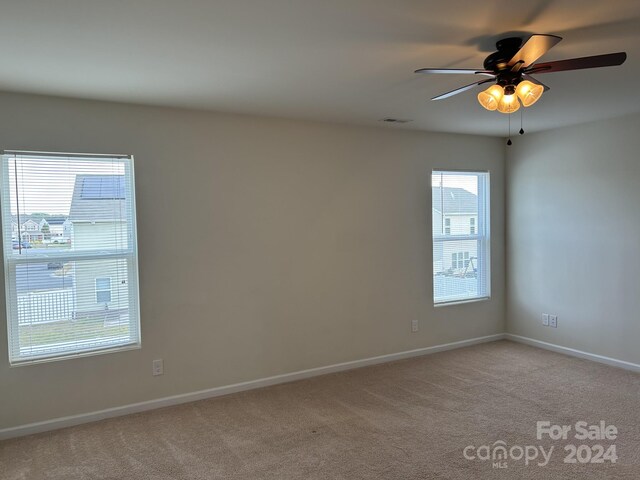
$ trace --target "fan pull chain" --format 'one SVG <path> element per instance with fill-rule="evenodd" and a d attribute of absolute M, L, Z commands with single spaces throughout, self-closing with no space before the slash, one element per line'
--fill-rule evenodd
<path fill-rule="evenodd" d="M 512 143 L 510 136 L 511 136 L 511 113 L 509 113 L 508 116 L 508 138 L 507 145 L 511 147 Z"/>
<path fill-rule="evenodd" d="M 521 127 L 518 134 L 523 135 L 525 132 L 523 128 L 523 109 L 520 110 L 521 112 L 520 118 L 521 122 Z"/>

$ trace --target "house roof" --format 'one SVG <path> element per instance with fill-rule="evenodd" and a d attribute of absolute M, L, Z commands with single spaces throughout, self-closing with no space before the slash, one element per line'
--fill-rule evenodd
<path fill-rule="evenodd" d="M 26 222 L 31 221 L 40 224 L 44 220 L 51 225 L 62 225 L 67 220 L 66 216 L 59 215 L 55 216 L 44 216 L 41 214 L 32 215 L 34 214 L 24 214 L 20 213 L 20 223 L 24 225 Z M 12 222 L 17 224 L 17 215 L 11 215 Z"/>
<path fill-rule="evenodd" d="M 124 175 L 94 175 L 80 174 L 76 176 L 69 215 L 69 219 L 73 222 L 118 221 L 126 218 L 125 199 Z"/>
<path fill-rule="evenodd" d="M 57 216 L 55 217 L 47 217 L 42 220 L 44 220 L 50 225 L 62 225 L 67 219 L 67 217 L 63 216 Z"/>
<path fill-rule="evenodd" d="M 478 203 L 476 195 L 462 188 L 442 187 L 432 187 L 432 208 L 444 214 L 477 214 Z"/>
<path fill-rule="evenodd" d="M 28 222 L 30 221 L 39 224 L 44 216 L 40 215 L 20 214 L 20 221 L 21 225 L 23 225 Z M 17 225 L 18 221 L 17 215 L 12 215 L 12 222 L 16 223 Z"/>

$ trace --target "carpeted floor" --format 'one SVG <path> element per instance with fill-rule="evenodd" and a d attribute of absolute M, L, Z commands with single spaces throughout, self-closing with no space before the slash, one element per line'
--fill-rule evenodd
<path fill-rule="evenodd" d="M 243 479 L 473 479 L 498 478 L 555 479 L 640 479 L 640 375 L 506 341 L 502 341 L 336 374 L 109 420 L 0 443 L 0 477 L 4 480 L 43 479 L 69 480 L 80 479 Z M 566 440 L 536 439 L 536 422 L 548 420 L 553 424 L 573 425 L 580 420 L 596 425 L 602 420 L 618 428 L 616 440 L 576 440 L 574 427 Z M 566 444 L 616 446 L 617 462 L 564 464 Z M 513 454 L 506 459 L 506 468 L 493 468 L 492 461 L 482 460 L 488 449 L 476 448 L 502 440 Z M 517 447 L 528 448 L 531 458 L 541 445 L 547 453 L 554 446 L 548 465 L 541 467 L 542 453 L 526 467 Z M 581 449 L 581 460 L 599 452 L 599 447 Z"/>

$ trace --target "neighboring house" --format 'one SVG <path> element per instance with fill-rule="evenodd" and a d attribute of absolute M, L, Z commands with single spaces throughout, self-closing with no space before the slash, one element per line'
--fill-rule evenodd
<path fill-rule="evenodd" d="M 71 237 L 71 229 L 72 223 L 66 216 L 57 216 L 51 217 L 43 218 L 39 224 L 40 230 L 43 234 L 45 240 L 50 240 L 54 243 L 65 243 L 69 241 Z"/>
<path fill-rule="evenodd" d="M 432 187 L 433 236 L 448 236 L 478 234 L 478 200 L 476 195 L 462 188 L 441 187 Z M 457 274 L 472 273 L 474 268 L 477 268 L 477 240 L 460 240 L 438 243 L 434 244 L 434 274 L 443 273 Z"/>
<path fill-rule="evenodd" d="M 35 219 L 28 219 L 22 223 L 21 234 L 21 240 L 31 242 L 42 241 L 44 237 L 40 229 L 39 222 Z"/>
<path fill-rule="evenodd" d="M 40 229 L 40 224 L 42 217 L 38 216 L 24 215 L 19 216 L 20 224 L 20 236 L 18 233 L 18 218 L 16 215 L 12 220 L 12 240 L 17 241 L 19 236 L 22 241 L 32 242 L 35 241 L 43 241 L 44 236 Z"/>
<path fill-rule="evenodd" d="M 63 238 L 68 239 L 70 240 L 72 235 L 72 227 L 73 227 L 72 223 L 69 218 L 65 218 L 65 220 L 62 225 Z"/>
<path fill-rule="evenodd" d="M 22 226 L 24 231 L 31 232 L 36 232 L 40 230 L 40 227 L 39 222 L 33 219 L 27 219 L 27 220 L 23 222 Z"/>
<path fill-rule="evenodd" d="M 77 175 L 75 182 L 69 216 L 72 234 L 71 239 L 74 251 L 104 249 L 105 243 L 120 246 L 126 245 L 128 241 L 123 175 Z M 86 314 L 110 310 L 114 304 L 125 311 L 128 307 L 128 287 L 126 277 L 127 261 L 123 259 L 97 259 L 75 262 L 74 268 L 76 289 L 78 293 L 76 297 L 76 312 Z"/>
<path fill-rule="evenodd" d="M 26 214 L 18 216 L 16 214 L 12 219 L 12 240 L 17 241 L 19 237 L 24 241 L 32 242 L 54 240 L 58 243 L 63 243 L 68 242 L 71 237 L 71 232 L 72 224 L 66 216 L 50 216 L 44 217 L 41 215 L 31 215 Z M 18 228 L 18 217 L 20 222 L 20 228 Z"/>

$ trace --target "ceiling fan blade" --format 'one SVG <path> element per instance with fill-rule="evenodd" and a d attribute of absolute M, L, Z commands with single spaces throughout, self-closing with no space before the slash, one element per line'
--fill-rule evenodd
<path fill-rule="evenodd" d="M 534 78 L 532 76 L 525 73 L 525 74 L 522 75 L 523 79 L 528 80 L 536 84 L 543 86 L 545 92 L 551 89 L 545 84 Z"/>
<path fill-rule="evenodd" d="M 423 68 L 421 69 L 415 70 L 414 74 L 415 73 L 440 74 L 474 74 L 494 76 L 496 75 L 492 72 L 487 70 L 469 69 L 459 69 L 437 68 Z"/>
<path fill-rule="evenodd" d="M 604 67 L 621 65 L 627 58 L 626 52 L 615 53 L 577 58 L 535 64 L 526 69 L 526 73 L 530 74 L 534 73 L 539 74 L 546 73 L 550 73 L 562 71 L 583 69 Z"/>
<path fill-rule="evenodd" d="M 467 85 L 437 96 L 432 98 L 431 100 L 439 100 L 447 98 L 469 90 L 479 85 L 490 82 L 496 81 L 492 78 L 493 79 L 487 79 Z"/>
<path fill-rule="evenodd" d="M 511 59 L 507 64 L 513 70 L 517 71 L 530 65 L 543 55 L 554 46 L 562 40 L 562 37 L 550 35 L 533 34 Z"/>

